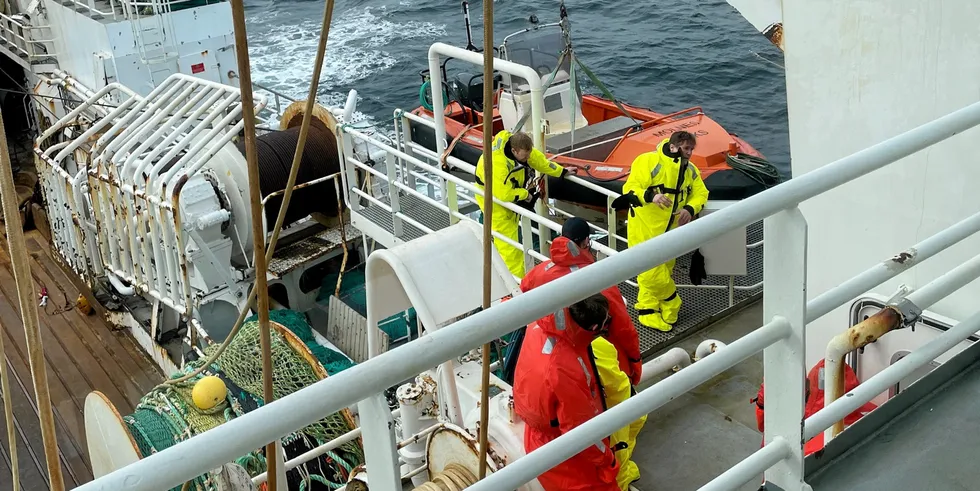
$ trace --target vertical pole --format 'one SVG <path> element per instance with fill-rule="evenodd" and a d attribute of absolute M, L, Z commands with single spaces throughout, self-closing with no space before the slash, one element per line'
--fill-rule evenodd
<path fill-rule="evenodd" d="M 792 327 L 791 335 L 764 349 L 764 370 L 766 397 L 765 426 L 765 444 L 769 443 L 781 436 L 791 446 L 791 455 L 766 471 L 765 480 L 786 491 L 798 491 L 808 488 L 803 480 L 803 456 L 804 386 L 806 374 L 805 357 L 806 277 L 807 223 L 798 208 L 794 207 L 766 218 L 764 224 L 765 243 L 764 256 L 764 320 L 780 316 L 788 320 Z"/>
<path fill-rule="evenodd" d="M 12 491 L 20 491 L 16 433 L 13 418 L 13 408 L 11 398 L 11 392 L 5 354 L 5 348 L 3 340 L 3 327 L 0 325 L 0 391 L 2 391 L 8 442 L 9 442 L 10 467 L 12 474 Z"/>
<path fill-rule="evenodd" d="M 268 404 L 274 400 L 272 370 L 267 277 L 267 264 L 265 250 L 265 232 L 263 228 L 261 197 L 259 185 L 259 173 L 256 149 L 256 134 L 254 108 L 243 0 L 232 0 L 231 4 L 237 53 L 245 136 L 245 145 L 251 206 L 254 262 L 256 281 L 253 287 L 256 294 L 262 356 L 263 390 L 263 403 Z M 275 442 L 269 442 L 265 449 L 268 467 L 268 482 L 270 491 L 276 491 L 278 482 L 278 462 Z"/>
<path fill-rule="evenodd" d="M 19 213 L 3 119 L 0 112 L 0 196 L 14 278 L 18 291 L 19 306 L 26 337 L 30 366 L 39 416 L 46 463 L 51 491 L 64 491 L 64 486 L 55 431 L 53 414 L 47 380 L 46 363 L 44 357 L 40 334 L 35 291 Z M 8 393 L 4 387 L 4 394 Z"/>
<path fill-rule="evenodd" d="M 489 309 L 491 300 L 492 268 L 492 227 L 494 203 L 492 189 L 493 185 L 492 132 L 492 104 L 489 116 L 484 111 L 483 122 L 483 147 L 484 175 L 482 179 L 485 184 L 484 193 L 484 219 L 483 230 L 484 252 L 483 275 L 483 309 Z M 483 479 L 487 471 L 488 432 L 489 420 L 489 384 L 490 362 L 490 343 L 483 344 L 482 353 L 481 401 L 479 436 L 479 479 Z M 483 84 L 484 90 L 483 101 L 492 101 L 493 95 L 493 1 L 483 0 L 484 43 Z"/>

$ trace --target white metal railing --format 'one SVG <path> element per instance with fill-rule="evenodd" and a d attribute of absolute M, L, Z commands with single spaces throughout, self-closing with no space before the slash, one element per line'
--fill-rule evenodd
<path fill-rule="evenodd" d="M 806 224 L 796 205 L 980 124 L 980 103 L 976 103 L 796 178 L 604 260 L 603 267 L 584 268 L 378 356 L 167 449 L 77 488 L 85 490 L 154 490 L 174 487 L 334 412 L 376 395 L 413 375 L 422 372 L 665 261 L 688 252 L 714 237 L 765 218 L 768 239 L 765 246 L 766 267 L 765 316 L 771 320 L 762 327 L 514 462 L 471 487 L 475 491 L 505 490 L 517 487 L 644 414 L 755 353 L 765 349 L 767 396 L 765 447 L 715 480 L 713 486 L 732 488 L 757 469 L 765 469 L 767 481 L 789 491 L 803 489 L 803 433 L 804 328 L 807 319 L 805 294 Z M 874 396 L 916 363 L 929 359 L 954 343 L 957 337 L 980 327 L 980 315 L 976 315 L 852 391 L 852 397 L 845 397 L 821 411 L 829 413 L 817 420 L 829 423 L 857 407 L 858 394 Z M 391 438 L 364 438 L 365 453 L 377 455 Z M 882 276 L 874 269 L 863 277 Z M 861 279 L 847 283 L 853 285 L 871 280 Z"/>
<path fill-rule="evenodd" d="M 29 62 L 36 60 L 56 56 L 53 52 L 53 39 L 49 39 L 51 30 L 48 26 L 32 26 L 24 24 L 17 19 L 0 13 L 0 35 L 7 43 L 7 47 L 17 55 Z"/>
<path fill-rule="evenodd" d="M 191 318 L 186 340 L 192 348 L 199 349 L 196 340 L 211 341 L 192 314 L 200 299 L 191 283 L 191 254 L 185 246 L 191 238 L 211 263 L 220 264 L 209 247 L 198 237 L 198 230 L 226 221 L 230 215 L 225 209 L 196 217 L 195 223 L 182 223 L 180 201 L 182 187 L 197 173 L 242 129 L 243 121 L 234 122 L 241 110 L 238 89 L 182 74 L 174 74 L 145 97 L 131 95 L 103 117 L 96 118 L 89 128 L 73 139 L 47 146 L 52 135 L 73 124 L 82 113 L 90 114 L 101 98 L 120 87 L 113 83 L 88 96 L 86 100 L 41 135 L 37 140 L 38 170 L 44 193 L 67 206 L 51 208 L 52 225 L 52 242 L 70 267 L 87 281 L 104 276 L 115 277 L 179 313 Z M 72 161 L 76 149 L 91 143 L 91 163 Z M 237 285 L 230 273 L 224 277 L 228 288 Z M 257 110 L 265 106 L 264 97 L 256 97 Z"/>
<path fill-rule="evenodd" d="M 421 180 L 441 190 L 442 204 L 439 209 L 450 208 L 451 213 L 457 212 L 460 197 L 469 202 L 476 203 L 472 197 L 473 185 L 463 188 L 471 193 L 460 193 L 458 187 L 458 179 L 451 182 L 441 177 L 447 174 L 439 169 L 442 158 L 432 150 L 411 140 L 410 132 L 407 128 L 410 121 L 434 129 L 436 125 L 433 119 L 397 109 L 394 112 L 395 126 L 395 142 L 400 145 L 404 152 L 416 159 L 404 159 L 397 156 L 395 160 L 399 170 L 399 174 Z M 588 221 L 589 226 L 596 233 L 607 237 L 608 246 L 596 251 L 600 253 L 598 259 L 618 252 L 617 241 L 627 242 L 627 238 L 617 234 L 614 226 L 617 222 L 616 211 L 612 206 L 612 201 L 622 195 L 573 175 L 567 175 L 565 179 L 605 196 L 607 200 L 606 228 Z M 728 276 L 728 285 L 696 285 L 679 283 L 675 287 L 686 289 L 715 290 L 727 290 L 729 295 L 729 307 L 735 306 L 735 291 L 756 291 L 763 285 L 762 281 L 749 285 L 735 285 L 736 276 Z M 534 213 L 529 222 L 521 220 L 521 234 L 527 238 L 532 232 L 537 233 L 540 228 L 531 225 L 541 225 L 538 219 L 541 215 Z M 531 247 L 532 241 L 524 245 L 515 245 L 518 249 L 522 249 L 525 255 L 525 262 L 529 267 L 534 264 L 528 261 L 533 258 L 540 260 L 545 256 Z M 475 173 L 474 166 L 454 156 L 449 155 L 445 158 L 447 163 L 471 174 Z M 543 206 L 550 212 L 567 217 L 574 215 L 546 201 Z M 426 159 L 427 165 L 422 165 L 424 173 L 417 172 L 417 159 Z M 753 249 L 763 246 L 764 240 L 745 245 L 747 249 Z M 404 179 L 405 184 L 415 188 L 414 180 Z M 629 280 L 623 282 L 635 287 L 639 287 L 635 281 Z M 425 173 L 436 175 L 437 179 L 429 178 Z M 509 244 L 514 245 L 513 241 L 503 239 Z M 545 222 L 545 228 L 552 228 Z M 437 168 L 441 172 L 432 172 Z M 546 241 L 539 242 L 542 246 Z"/>

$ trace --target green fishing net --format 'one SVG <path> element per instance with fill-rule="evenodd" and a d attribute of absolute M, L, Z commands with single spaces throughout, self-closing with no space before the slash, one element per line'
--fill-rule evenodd
<path fill-rule="evenodd" d="M 311 328 L 304 314 L 291 310 L 270 310 L 270 320 L 279 323 L 288 329 L 304 342 L 311 352 L 319 361 L 329 375 L 334 375 L 353 366 L 353 362 L 343 355 L 329 348 L 319 345 L 316 341 Z M 257 322 L 257 316 L 248 317 L 245 322 Z"/>
<path fill-rule="evenodd" d="M 123 418 L 141 453 L 145 456 L 157 452 L 244 414 L 262 405 L 261 353 L 258 323 L 254 316 L 245 322 L 226 350 L 202 374 L 179 384 L 154 389 L 143 397 L 133 413 Z M 351 468 L 363 463 L 363 451 L 356 439 L 287 474 L 290 489 L 335 489 L 345 482 Z M 291 348 L 281 335 L 273 329 L 271 336 L 273 371 L 273 391 L 276 398 L 284 397 L 316 382 L 318 378 L 308 362 Z M 353 429 L 339 411 L 282 439 L 288 458 L 334 439 Z M 270 315 L 272 320 L 286 327 L 307 345 L 322 364 L 331 366 L 329 374 L 351 367 L 352 363 L 340 354 L 316 344 L 312 331 L 303 314 L 292 311 L 273 311 Z M 192 390 L 197 381 L 210 374 L 224 380 L 228 393 L 226 400 L 208 410 L 201 410 L 193 403 Z M 235 460 L 253 476 L 267 470 L 263 449 L 257 449 Z M 198 369 L 219 346 L 215 345 L 206 348 L 204 358 L 185 364 L 185 368 L 171 377 L 177 378 Z M 216 489 L 206 475 L 194 479 L 192 489 L 209 490 Z"/>

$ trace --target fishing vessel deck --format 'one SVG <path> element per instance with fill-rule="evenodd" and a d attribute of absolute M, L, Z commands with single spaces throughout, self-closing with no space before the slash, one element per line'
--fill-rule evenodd
<path fill-rule="evenodd" d="M 142 396 L 163 380 L 162 374 L 138 346 L 127 331 L 114 331 L 104 319 L 102 307 L 96 304 L 88 289 L 72 280 L 57 263 L 46 239 L 36 229 L 25 233 L 35 290 L 47 289 L 49 297 L 46 307 L 38 307 L 42 339 L 62 470 L 66 487 L 73 488 L 93 479 L 86 442 L 83 411 L 85 398 L 91 391 L 99 391 L 113 403 L 123 415 L 131 413 Z M 11 378 L 12 403 L 18 448 L 21 489 L 28 491 L 49 489 L 41 432 L 30 369 L 26 340 L 19 314 L 19 304 L 6 240 L 0 237 L 0 335 L 4 335 L 6 365 Z M 5 445 L 0 447 L 0 474 L 10 475 L 10 455 Z M 74 306 L 80 293 L 85 294 L 95 311 L 86 316 Z M 1 479 L 0 491 L 12 489 L 10 479 Z M 0 417 L 0 432 L 6 435 L 6 422 Z"/>
<path fill-rule="evenodd" d="M 763 354 L 759 352 L 650 414 L 637 439 L 637 450 L 631 456 L 640 469 L 641 478 L 632 486 L 638 491 L 686 491 L 700 488 L 759 449 L 763 436 L 757 429 L 754 404 L 748 401 L 756 395 L 763 377 Z M 730 343 L 750 333 L 763 323 L 763 302 L 755 302 L 751 306 L 713 324 L 675 345 L 690 353 L 703 341 L 709 339 Z M 740 491 L 756 491 L 763 480 L 760 473 L 759 480 L 736 489 Z M 670 375 L 664 374 L 646 382 L 637 389 L 643 390 Z"/>

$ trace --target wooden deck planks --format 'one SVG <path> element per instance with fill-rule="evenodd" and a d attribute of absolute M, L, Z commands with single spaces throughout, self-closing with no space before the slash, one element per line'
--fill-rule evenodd
<path fill-rule="evenodd" d="M 64 312 L 55 312 L 56 308 L 64 306 L 66 299 L 73 305 L 83 285 L 63 270 L 52 257 L 49 245 L 35 232 L 27 232 L 26 237 L 36 291 L 43 285 L 48 289 L 49 305 L 38 312 L 63 471 L 67 487 L 74 487 L 92 479 L 84 430 L 84 398 L 95 389 L 105 394 L 123 415 L 131 413 L 141 397 L 164 377 L 126 331 L 114 331 L 104 320 L 101 307 L 95 305 L 97 313 L 87 316 L 73 308 Z M 6 362 L 12 375 L 11 386 L 18 435 L 21 483 L 24 490 L 47 489 L 45 461 L 29 366 L 25 336 L 19 314 L 19 304 L 6 243 L 0 236 L 0 332 L 6 344 Z M 0 491 L 10 490 L 9 455 L 3 418 L 0 414 L 0 438 L 4 439 L 0 456 Z"/>

